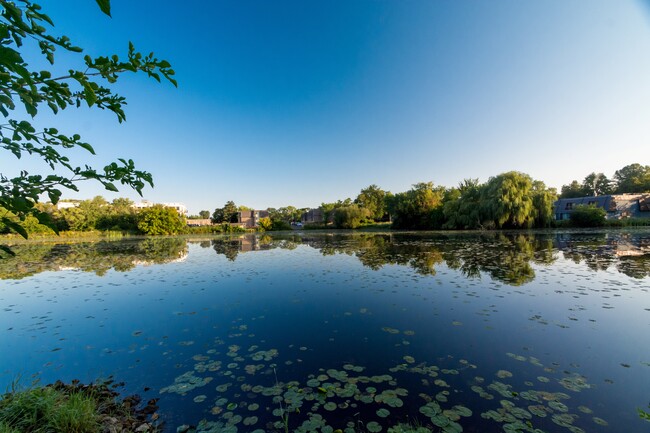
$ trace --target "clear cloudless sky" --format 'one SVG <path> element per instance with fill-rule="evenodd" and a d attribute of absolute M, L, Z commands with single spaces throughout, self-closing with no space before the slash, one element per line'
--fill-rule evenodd
<path fill-rule="evenodd" d="M 97 157 L 75 153 L 77 160 L 99 167 L 119 157 L 133 158 L 138 167 L 154 173 L 155 189 L 146 188 L 143 197 L 156 202 L 185 202 L 191 213 L 222 206 L 227 200 L 260 209 L 290 205 L 307 208 L 357 195 L 362 188 L 374 183 L 395 193 L 407 190 L 416 182 L 427 181 L 450 187 L 467 178 L 487 179 L 504 171 L 519 170 L 558 188 L 595 170 L 611 177 L 617 169 L 631 163 L 650 164 L 650 5 L 642 0 L 449 1 L 425 0 L 296 1 L 112 0 L 112 19 L 102 14 L 93 0 L 44 0 L 39 2 L 56 23 L 55 34 L 66 34 L 89 55 L 124 54 L 130 40 L 141 51 L 169 60 L 177 73 L 178 88 L 136 75 L 122 76 L 116 90 L 127 98 L 127 121 L 120 125 L 111 113 L 85 108 L 67 110 L 59 115 L 39 114 L 37 123 L 78 134 L 96 147 Z M 98 194 L 110 199 L 120 196 L 138 199 L 137 193 L 126 189 L 115 195 L 89 182 L 77 194 L 66 193 L 63 198 L 89 198 Z M 5 155 L 0 163 L 0 173 L 26 167 L 35 173 L 41 166 Z M 80 57 L 59 54 L 57 68 L 81 67 Z"/>

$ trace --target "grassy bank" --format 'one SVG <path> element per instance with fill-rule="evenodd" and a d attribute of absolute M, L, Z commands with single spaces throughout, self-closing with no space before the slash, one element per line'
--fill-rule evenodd
<path fill-rule="evenodd" d="M 0 433 L 94 433 L 102 431 L 121 431 L 154 433 L 162 431 L 161 426 L 157 424 L 156 400 L 150 400 L 144 407 L 140 407 L 141 398 L 137 396 L 129 396 L 120 401 L 119 394 L 110 381 L 87 385 L 80 384 L 76 381 L 66 385 L 60 381 L 46 386 L 33 386 L 26 389 L 13 389 L 0 397 Z"/>

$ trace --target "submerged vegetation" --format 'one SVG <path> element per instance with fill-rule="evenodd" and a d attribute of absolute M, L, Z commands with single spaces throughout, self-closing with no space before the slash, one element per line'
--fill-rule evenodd
<path fill-rule="evenodd" d="M 67 384 L 60 382 L 40 387 L 35 385 L 25 389 L 13 389 L 0 397 L 0 433 L 80 433 L 115 432 L 127 431 L 132 432 L 146 432 L 153 433 L 162 431 L 154 421 L 158 418 L 156 400 L 150 400 L 145 407 L 138 408 L 142 399 L 136 395 L 127 397 L 121 400 L 115 386 L 109 381 L 86 385 L 81 384 L 77 381 Z"/>

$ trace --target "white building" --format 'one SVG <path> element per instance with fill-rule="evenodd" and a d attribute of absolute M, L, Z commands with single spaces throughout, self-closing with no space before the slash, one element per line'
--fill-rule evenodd
<path fill-rule="evenodd" d="M 175 209 L 179 214 L 186 216 L 188 212 L 187 208 L 184 204 L 176 202 L 156 203 L 147 200 L 143 200 L 139 203 L 133 203 L 133 207 L 137 209 L 142 209 L 150 207 L 157 205 L 162 205 L 166 207 L 170 207 Z"/>

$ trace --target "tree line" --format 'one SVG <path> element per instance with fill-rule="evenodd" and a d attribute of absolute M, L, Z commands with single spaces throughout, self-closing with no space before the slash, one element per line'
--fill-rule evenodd
<path fill-rule="evenodd" d="M 603 173 L 592 173 L 586 176 L 582 183 L 575 181 L 562 187 L 562 193 L 558 195 L 556 190 L 524 173 L 512 171 L 489 178 L 487 182 L 481 183 L 476 179 L 465 179 L 456 187 L 437 186 L 430 182 L 419 182 L 407 191 L 394 194 L 375 185 L 364 188 L 355 199 L 340 200 L 334 203 L 324 203 L 320 206 L 324 226 L 330 224 L 338 228 L 356 228 L 366 224 L 390 221 L 393 229 L 486 229 L 543 228 L 555 225 L 553 207 L 558 198 L 569 198 L 609 194 L 650 192 L 650 166 L 634 163 L 617 170 L 611 181 Z M 605 211 L 597 208 L 579 208 L 575 214 L 574 225 L 600 225 L 605 220 Z"/>
<path fill-rule="evenodd" d="M 589 174 L 580 182 L 574 180 L 568 185 L 562 185 L 560 198 L 572 198 L 613 194 L 636 193 L 641 193 L 650 191 L 650 166 L 634 163 L 615 171 L 612 179 L 610 179 L 602 173 L 597 173 L 593 172 Z"/>
<path fill-rule="evenodd" d="M 175 209 L 161 205 L 156 205 L 141 209 L 134 208 L 132 200 L 125 198 L 116 198 L 111 203 L 99 195 L 92 199 L 75 202 L 73 206 L 65 207 L 54 205 L 50 203 L 39 203 L 35 204 L 40 213 L 48 215 L 49 225 L 43 225 L 34 215 L 25 215 L 21 225 L 26 234 L 52 234 L 64 231 L 83 232 L 98 231 L 115 231 L 149 235 L 171 235 L 185 233 L 187 227 L 185 216 L 178 213 Z M 16 227 L 5 224 L 3 220 L 16 221 L 20 218 L 9 211 L 0 207 L 0 212 L 4 217 L 0 225 L 0 234 L 10 234 Z"/>
<path fill-rule="evenodd" d="M 362 189 L 356 198 L 320 204 L 322 222 L 311 227 L 354 229 L 375 223 L 389 223 L 393 229 L 439 230 L 543 228 L 555 226 L 553 206 L 556 199 L 608 193 L 634 193 L 650 191 L 650 166 L 631 164 L 616 171 L 611 182 L 601 173 L 590 173 L 580 184 L 576 181 L 562 187 L 562 194 L 524 173 L 512 171 L 489 178 L 487 182 L 481 183 L 476 179 L 464 179 L 458 186 L 449 188 L 425 181 L 415 184 L 407 191 L 394 194 L 373 184 Z M 186 218 L 174 209 L 158 205 L 142 209 L 135 208 L 131 199 L 117 198 L 110 202 L 100 196 L 91 199 L 75 202 L 74 206 L 62 208 L 50 203 L 36 203 L 39 212 L 47 215 L 51 224 L 45 226 L 34 215 L 25 215 L 21 225 L 26 234 L 41 233 L 45 234 L 63 231 L 85 232 L 92 231 L 115 231 L 149 235 L 172 235 L 202 230 L 209 233 L 241 231 L 234 223 L 239 223 L 239 212 L 253 210 L 230 201 L 212 211 L 204 210 L 187 218 L 210 218 L 214 225 L 208 228 L 188 229 Z M 258 220 L 258 229 L 264 231 L 290 230 L 292 223 L 300 221 L 302 215 L 309 209 L 288 206 L 266 209 L 267 215 Z M 580 208 L 573 212 L 574 224 L 581 226 L 592 226 L 601 224 L 605 217 L 604 209 Z M 0 234 L 15 231 L 15 227 L 2 223 L 7 220 L 20 220 L 18 216 L 5 209 L 0 209 L 3 219 L 0 223 Z"/>

